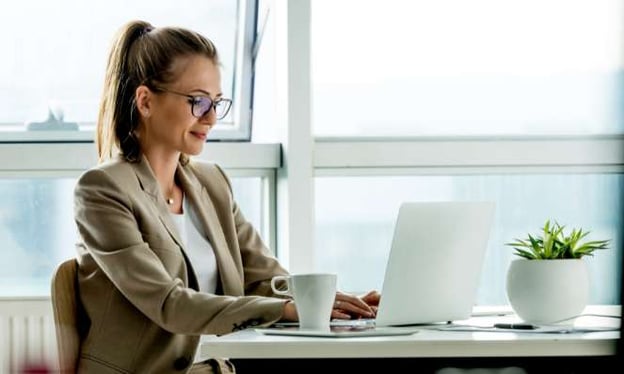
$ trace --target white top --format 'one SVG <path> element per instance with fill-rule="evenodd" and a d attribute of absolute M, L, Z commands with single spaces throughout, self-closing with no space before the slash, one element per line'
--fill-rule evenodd
<path fill-rule="evenodd" d="M 171 213 L 173 220 L 177 227 L 185 248 L 185 252 L 189 259 L 198 278 L 199 288 L 200 292 L 215 293 L 217 285 L 218 275 L 216 260 L 213 249 L 198 221 L 197 217 L 192 208 L 187 204 L 186 199 L 183 199 L 183 214 L 175 214 Z"/>

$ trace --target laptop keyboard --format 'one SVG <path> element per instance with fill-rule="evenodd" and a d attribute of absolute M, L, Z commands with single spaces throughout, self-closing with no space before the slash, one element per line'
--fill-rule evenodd
<path fill-rule="evenodd" d="M 359 319 L 334 319 L 330 322 L 330 326 L 375 326 L 375 319 L 371 318 L 361 318 Z"/>

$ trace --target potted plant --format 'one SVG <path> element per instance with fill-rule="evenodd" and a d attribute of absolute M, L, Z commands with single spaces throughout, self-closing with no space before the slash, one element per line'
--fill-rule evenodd
<path fill-rule="evenodd" d="M 567 235 L 564 227 L 557 223 L 551 224 L 549 219 L 541 229 L 541 232 L 535 235 L 528 234 L 526 239 L 517 239 L 505 244 L 515 249 L 514 254 L 521 258 L 512 261 L 507 274 L 507 295 L 512 308 L 517 315 L 526 322 L 536 324 L 561 323 L 573 323 L 573 318 L 581 313 L 586 306 L 589 292 L 589 279 L 584 256 L 593 256 L 595 251 L 608 248 L 609 240 L 585 240 L 590 232 L 582 229 L 574 229 Z"/>

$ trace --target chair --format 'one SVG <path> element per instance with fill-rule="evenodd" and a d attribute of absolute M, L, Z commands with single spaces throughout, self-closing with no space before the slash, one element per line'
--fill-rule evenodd
<path fill-rule="evenodd" d="M 52 280 L 51 295 L 58 349 L 60 370 L 63 373 L 75 373 L 80 350 L 81 341 L 88 327 L 86 315 L 80 301 L 78 293 L 77 278 L 78 263 L 76 259 L 69 259 L 59 265 L 53 275 Z"/>

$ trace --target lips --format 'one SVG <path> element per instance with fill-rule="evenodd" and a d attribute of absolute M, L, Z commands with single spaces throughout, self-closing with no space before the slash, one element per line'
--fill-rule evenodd
<path fill-rule="evenodd" d="M 205 132 L 201 132 L 191 131 L 190 133 L 194 136 L 202 140 L 205 140 L 207 136 L 207 133 Z"/>

